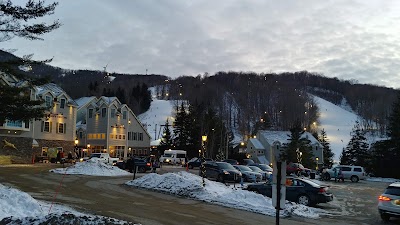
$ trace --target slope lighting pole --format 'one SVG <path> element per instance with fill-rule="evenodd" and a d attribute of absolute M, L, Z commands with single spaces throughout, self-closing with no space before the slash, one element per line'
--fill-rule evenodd
<path fill-rule="evenodd" d="M 204 188 L 205 186 L 205 168 L 204 164 L 205 160 L 204 155 L 206 148 L 205 143 L 207 140 L 207 135 L 203 135 L 202 138 L 202 153 L 201 158 L 202 156 L 201 161 L 201 166 L 202 182 Z"/>

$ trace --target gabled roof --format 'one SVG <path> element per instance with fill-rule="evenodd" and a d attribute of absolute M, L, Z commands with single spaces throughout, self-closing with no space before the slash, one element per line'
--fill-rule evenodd
<path fill-rule="evenodd" d="M 60 87 L 57 85 L 53 83 L 49 83 L 42 85 L 35 87 L 36 91 L 37 89 L 37 95 L 39 95 L 41 96 L 47 93 L 50 93 L 53 97 L 57 97 L 63 95 L 65 95 L 68 101 L 68 104 L 75 105 L 73 106 L 78 106 L 76 102 Z"/>
<path fill-rule="evenodd" d="M 250 140 L 249 138 L 249 142 L 257 149 L 264 149 L 264 146 L 262 144 L 259 140 L 255 138 L 251 138 Z"/>
<path fill-rule="evenodd" d="M 289 137 L 290 139 L 291 132 L 289 131 L 268 131 L 264 130 L 266 131 L 260 131 L 260 133 L 267 141 L 270 145 L 273 145 L 275 141 L 276 142 L 280 142 L 281 144 L 288 143 L 290 142 Z M 308 132 L 304 132 L 301 136 L 301 138 L 304 138 L 309 140 L 311 145 L 316 145 L 314 144 L 321 145 L 318 141 L 312 134 Z"/>
<path fill-rule="evenodd" d="M 90 96 L 92 97 L 82 97 L 78 99 L 75 100 L 75 101 L 78 105 L 78 109 L 83 108 L 81 107 L 86 107 L 86 105 L 95 99 L 97 98 L 94 96 Z"/>

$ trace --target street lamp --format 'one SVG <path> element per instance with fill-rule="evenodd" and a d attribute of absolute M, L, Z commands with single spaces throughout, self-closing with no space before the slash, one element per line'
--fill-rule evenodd
<path fill-rule="evenodd" d="M 315 158 L 317 163 L 316 168 L 317 171 L 318 169 L 318 164 L 319 158 L 317 157 Z"/>
<path fill-rule="evenodd" d="M 207 135 L 203 135 L 202 138 L 202 147 L 201 164 L 201 169 L 202 179 L 203 187 L 205 187 L 205 168 L 204 163 L 205 159 L 204 157 L 204 153 L 206 150 L 205 142 L 207 141 Z"/>

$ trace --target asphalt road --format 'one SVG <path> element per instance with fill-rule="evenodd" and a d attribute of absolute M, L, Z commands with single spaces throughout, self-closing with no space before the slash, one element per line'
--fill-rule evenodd
<path fill-rule="evenodd" d="M 112 217 L 145 225 L 174 224 L 275 224 L 275 218 L 268 216 L 206 203 L 151 191 L 125 186 L 126 181 L 131 180 L 133 176 L 117 177 L 99 177 L 79 175 L 66 175 L 63 179 L 63 175 L 48 172 L 48 170 L 59 166 L 54 164 L 37 164 L 33 165 L 20 165 L 0 166 L 0 183 L 18 188 L 30 194 L 37 199 L 51 201 L 62 180 L 62 188 L 56 199 L 56 202 L 69 205 L 81 211 Z M 330 225 L 337 224 L 381 224 L 376 208 L 376 199 L 387 184 L 367 182 L 337 184 L 331 181 L 332 191 L 337 198 L 329 204 L 321 204 L 320 207 L 328 211 L 330 215 L 325 215 L 316 220 L 296 217 L 281 219 L 279 223 L 283 225 L 312 224 Z M 157 173 L 173 172 L 185 169 L 181 167 L 163 166 Z M 400 224 L 400 220 L 393 220 L 390 224 Z M 199 170 L 190 170 L 197 175 Z M 136 174 L 140 177 L 144 174 Z"/>

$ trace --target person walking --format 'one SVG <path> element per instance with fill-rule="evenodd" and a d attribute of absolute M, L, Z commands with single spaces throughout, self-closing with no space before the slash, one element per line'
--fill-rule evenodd
<path fill-rule="evenodd" d="M 337 182 L 338 174 L 338 169 L 336 168 L 334 168 L 334 176 L 335 182 Z"/>
<path fill-rule="evenodd" d="M 339 168 L 338 175 L 338 182 L 342 181 L 343 183 L 344 181 L 344 176 L 343 172 L 341 168 Z"/>

